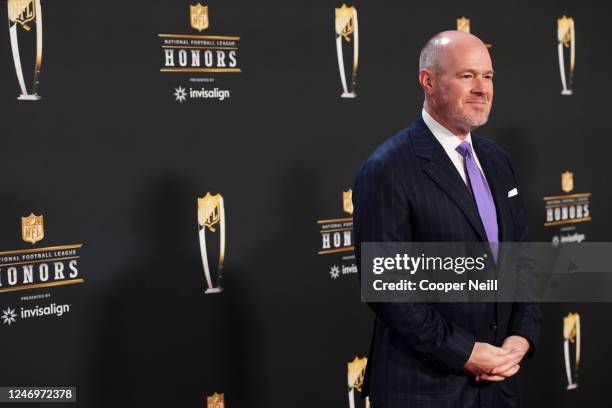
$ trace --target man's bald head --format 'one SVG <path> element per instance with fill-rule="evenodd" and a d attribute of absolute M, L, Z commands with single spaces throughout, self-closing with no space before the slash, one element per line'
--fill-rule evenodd
<path fill-rule="evenodd" d="M 464 47 L 468 46 L 475 47 L 473 46 L 482 47 L 486 52 L 486 46 L 479 38 L 472 34 L 458 31 L 445 31 L 437 34 L 430 39 L 421 50 L 419 61 L 419 69 L 428 68 L 435 72 L 444 72 L 451 61 L 449 61 L 450 53 Z"/>

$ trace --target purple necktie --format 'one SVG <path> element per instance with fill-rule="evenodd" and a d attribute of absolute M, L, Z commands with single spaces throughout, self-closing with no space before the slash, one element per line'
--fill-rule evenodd
<path fill-rule="evenodd" d="M 464 157 L 464 165 L 468 181 L 468 185 L 476 202 L 480 217 L 485 229 L 488 242 L 494 243 L 499 243 L 496 210 L 492 195 L 487 185 L 484 177 L 478 166 L 472 153 L 472 148 L 470 142 L 464 141 L 455 149 Z M 497 244 L 493 244 L 491 247 L 495 259 L 497 259 L 498 249 Z"/>

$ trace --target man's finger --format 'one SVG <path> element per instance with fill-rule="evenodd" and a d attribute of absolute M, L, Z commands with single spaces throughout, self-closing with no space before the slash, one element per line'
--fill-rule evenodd
<path fill-rule="evenodd" d="M 507 378 L 508 378 L 514 375 L 519 371 L 520 367 L 520 365 L 518 364 L 516 365 L 507 371 L 500 374 L 499 375 L 504 377 Z"/>
<path fill-rule="evenodd" d="M 516 365 L 518 365 L 521 361 L 520 357 L 509 361 L 505 362 L 500 365 L 495 366 L 488 374 L 497 375 L 505 372 L 511 369 Z"/>
<path fill-rule="evenodd" d="M 513 355 L 504 357 L 502 361 L 495 366 L 490 372 L 489 374 L 495 375 L 503 373 L 511 369 L 516 365 L 522 360 L 522 356 L 520 353 L 517 355 Z"/>
<path fill-rule="evenodd" d="M 502 381 L 506 379 L 507 378 L 499 375 L 493 375 L 483 374 L 479 376 L 480 381 L 481 380 L 492 381 L 499 382 L 497 381 Z"/>
<path fill-rule="evenodd" d="M 478 376 L 480 380 L 496 381 L 500 381 L 499 377 L 500 378 L 506 379 L 514 375 L 519 371 L 520 367 L 521 366 L 517 364 L 510 369 L 502 373 L 493 375 L 487 374 L 482 374 Z"/>
<path fill-rule="evenodd" d="M 507 355 L 513 352 L 513 350 L 509 348 L 505 348 L 493 346 L 491 351 L 496 355 L 502 356 Z"/>
<path fill-rule="evenodd" d="M 510 352 L 504 355 L 494 355 L 492 359 L 492 362 L 494 366 L 498 366 L 502 365 L 511 361 L 515 361 L 517 359 L 522 359 L 523 355 L 524 354 L 519 351 L 510 351 Z"/>

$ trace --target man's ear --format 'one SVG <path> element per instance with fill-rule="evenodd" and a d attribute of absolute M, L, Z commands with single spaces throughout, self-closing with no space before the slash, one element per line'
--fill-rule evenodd
<path fill-rule="evenodd" d="M 427 68 L 424 68 L 419 71 L 419 82 L 424 92 L 428 95 L 432 93 L 433 86 L 434 80 L 433 74 L 431 70 Z"/>

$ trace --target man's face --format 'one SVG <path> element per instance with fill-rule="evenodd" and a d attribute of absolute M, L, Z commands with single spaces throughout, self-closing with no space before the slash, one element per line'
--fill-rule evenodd
<path fill-rule="evenodd" d="M 434 90 L 432 95 L 437 111 L 451 127 L 466 133 L 486 123 L 491 109 L 493 96 L 493 71 L 490 57 L 485 45 L 470 43 L 462 44 L 447 51 L 441 61 L 439 71 L 434 74 L 436 78 Z"/>

